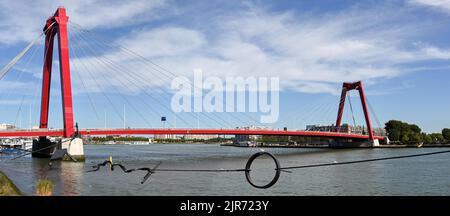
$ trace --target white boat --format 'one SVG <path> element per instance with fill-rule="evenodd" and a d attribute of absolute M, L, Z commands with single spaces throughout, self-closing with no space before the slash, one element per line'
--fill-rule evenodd
<path fill-rule="evenodd" d="M 33 141 L 32 139 L 16 138 L 10 138 L 6 139 L 1 139 L 0 141 L 0 145 L 2 149 L 11 148 L 22 149 L 27 150 L 31 150 Z"/>

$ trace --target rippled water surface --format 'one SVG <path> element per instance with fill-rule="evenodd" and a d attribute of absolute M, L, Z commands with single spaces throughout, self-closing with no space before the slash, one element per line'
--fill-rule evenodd
<path fill-rule="evenodd" d="M 85 145 L 86 163 L 56 162 L 51 168 L 47 164 L 49 159 L 36 159 L 29 156 L 10 161 L 11 156 L 0 155 L 0 169 L 8 175 L 23 192 L 30 195 L 34 194 L 37 179 L 47 178 L 55 183 L 55 194 L 60 195 L 450 195 L 450 154 L 445 154 L 413 158 L 336 166 L 301 169 L 288 173 L 282 172 L 279 181 L 269 189 L 256 189 L 248 184 L 243 172 L 229 173 L 157 172 L 144 184 L 139 184 L 145 173 L 137 172 L 126 174 L 119 170 L 112 172 L 105 167 L 97 172 L 86 172 L 93 165 L 102 162 L 112 155 L 115 163 L 121 163 L 128 168 L 143 167 L 151 167 L 162 161 L 160 168 L 179 169 L 235 169 L 244 168 L 247 160 L 252 154 L 261 150 L 257 148 L 248 148 L 228 147 L 210 144 L 172 144 L 168 145 L 154 144 L 150 145 Z M 407 148 L 385 149 L 306 149 L 267 148 L 264 150 L 274 154 L 282 166 L 291 166 L 324 163 L 413 154 L 444 150 L 444 148 Z M 270 178 L 273 173 L 273 164 L 268 160 L 255 160 L 255 178 L 262 181 Z"/>

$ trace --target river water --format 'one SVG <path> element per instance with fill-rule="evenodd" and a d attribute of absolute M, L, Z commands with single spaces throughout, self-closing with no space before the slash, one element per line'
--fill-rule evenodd
<path fill-rule="evenodd" d="M 223 173 L 175 172 L 158 172 L 152 175 L 146 183 L 140 185 L 144 172 L 123 173 L 120 169 L 111 172 L 106 166 L 97 172 L 86 172 L 92 165 L 103 162 L 111 155 L 115 163 L 121 163 L 128 168 L 151 167 L 161 161 L 160 169 L 236 169 L 244 168 L 248 158 L 261 148 L 249 148 L 229 147 L 212 144 L 152 144 L 150 145 L 85 145 L 86 163 L 56 162 L 52 167 L 48 167 L 48 159 L 37 159 L 29 156 L 13 160 L 11 156 L 0 156 L 0 169 L 8 175 L 24 193 L 30 195 L 34 195 L 36 180 L 41 179 L 48 179 L 55 183 L 55 195 L 450 195 L 450 154 L 444 154 L 412 158 L 365 163 L 301 169 L 295 170 L 291 173 L 282 172 L 279 181 L 270 189 L 257 189 L 248 184 L 243 172 Z M 446 150 L 446 148 L 398 148 L 368 149 L 331 149 L 267 148 L 263 150 L 274 154 L 282 166 L 292 166 L 336 162 L 412 154 Z M 273 163 L 268 159 L 257 159 L 252 167 L 256 181 L 265 182 L 273 176 Z"/>

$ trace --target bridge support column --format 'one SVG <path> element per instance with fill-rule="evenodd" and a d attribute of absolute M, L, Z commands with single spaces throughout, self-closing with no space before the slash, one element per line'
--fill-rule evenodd
<path fill-rule="evenodd" d="M 343 139 L 338 139 L 331 142 L 329 143 L 329 147 L 332 148 L 366 148 L 379 147 L 380 145 L 379 141 L 378 139 L 370 140 L 361 140 Z"/>
<path fill-rule="evenodd" d="M 78 161 L 85 161 L 83 142 L 83 140 L 84 139 L 76 137 L 78 138 L 70 139 L 66 139 L 62 141 L 61 149 L 67 149 L 67 152 L 70 156 Z M 66 156 L 63 159 L 63 161 L 72 161 L 71 159 Z"/>
<path fill-rule="evenodd" d="M 373 141 L 372 139 L 372 147 L 376 147 L 380 146 L 380 144 L 378 139 L 374 139 Z"/>
<path fill-rule="evenodd" d="M 62 105 L 64 132 L 64 137 L 71 137 L 74 133 L 74 124 L 71 81 L 70 72 L 69 45 L 67 27 L 68 17 L 65 8 L 59 7 L 53 16 L 48 19 L 43 29 L 46 35 L 44 55 L 43 81 L 42 86 L 41 111 L 40 128 L 44 129 L 48 128 L 49 107 L 50 99 L 50 90 L 53 56 L 53 47 L 54 39 L 57 35 L 58 42 L 60 77 L 61 87 Z"/>
<path fill-rule="evenodd" d="M 79 162 L 85 160 L 84 152 L 83 139 L 78 137 L 74 138 L 65 138 L 59 141 L 52 141 L 45 137 L 40 137 L 36 140 L 33 140 L 32 152 L 32 157 L 45 158 L 49 158 L 53 156 L 57 151 L 66 150 L 68 154 Z M 72 161 L 67 155 L 62 158 L 63 161 Z"/>
<path fill-rule="evenodd" d="M 74 136 L 74 123 L 72 97 L 72 92 L 70 72 L 69 48 L 67 27 L 68 17 L 65 8 L 61 7 L 56 10 L 54 15 L 48 19 L 43 29 L 46 35 L 44 57 L 43 79 L 42 88 L 40 127 L 42 129 L 47 129 L 48 127 L 49 108 L 50 98 L 50 90 L 53 56 L 54 39 L 57 35 L 58 42 L 60 77 L 61 87 L 62 105 L 64 132 L 63 137 L 68 138 Z M 51 157 L 55 151 L 55 149 L 61 149 L 61 146 L 51 141 L 46 137 L 39 137 L 39 140 L 33 140 L 33 151 L 39 151 L 31 154 L 34 157 Z M 73 140 L 74 144 L 70 144 L 70 147 L 75 155 L 79 155 L 84 157 L 82 142 Z"/>
<path fill-rule="evenodd" d="M 57 148 L 56 142 L 53 142 L 46 137 L 40 137 L 36 140 L 33 140 L 32 149 L 32 157 L 45 158 L 50 158 L 51 156 Z"/>

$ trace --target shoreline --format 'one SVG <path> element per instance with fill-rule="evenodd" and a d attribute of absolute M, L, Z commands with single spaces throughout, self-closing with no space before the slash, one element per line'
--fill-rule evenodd
<path fill-rule="evenodd" d="M 112 144 L 104 143 L 89 143 L 84 145 L 129 145 L 134 146 L 134 145 L 138 146 L 149 145 L 159 144 L 166 145 L 178 144 L 185 145 L 193 144 L 208 145 L 224 145 L 224 143 L 222 142 L 213 143 L 197 142 L 192 142 L 194 143 L 188 142 L 190 143 L 182 142 L 163 142 L 159 143 L 145 143 L 139 144 L 121 143 L 116 143 Z"/>
<path fill-rule="evenodd" d="M 239 145 L 228 143 L 205 143 L 201 142 L 189 143 L 184 143 L 181 142 L 177 143 L 162 143 L 140 144 L 133 144 L 121 143 L 109 144 L 105 143 L 89 144 L 84 145 L 112 145 L 110 146 L 119 145 L 142 146 L 152 145 L 156 144 L 163 145 L 170 145 L 174 144 L 181 145 L 188 145 L 192 144 L 201 145 L 215 145 L 235 147 L 245 147 L 252 148 L 250 147 L 272 148 L 441 148 L 450 147 L 450 143 L 442 144 L 429 144 L 418 146 L 418 144 L 412 145 L 399 144 L 389 145 L 383 144 L 379 146 L 360 146 L 338 147 L 331 147 L 327 145 L 286 145 L 272 144 L 268 144 L 253 146 L 247 146 Z"/>
<path fill-rule="evenodd" d="M 433 144 L 420 146 L 420 147 L 416 145 L 390 145 L 370 146 L 359 146 L 339 147 L 331 147 L 327 145 L 302 145 L 304 146 L 296 145 L 268 145 L 248 146 L 244 146 L 232 144 L 221 144 L 221 146 L 241 147 L 250 148 L 302 148 L 331 148 L 329 149 L 336 148 L 447 148 L 445 147 L 450 148 L 450 144 Z"/>
<path fill-rule="evenodd" d="M 0 170 L 0 196 L 18 196 L 22 195 L 22 193 L 19 189 L 13 182 L 5 173 Z"/>

